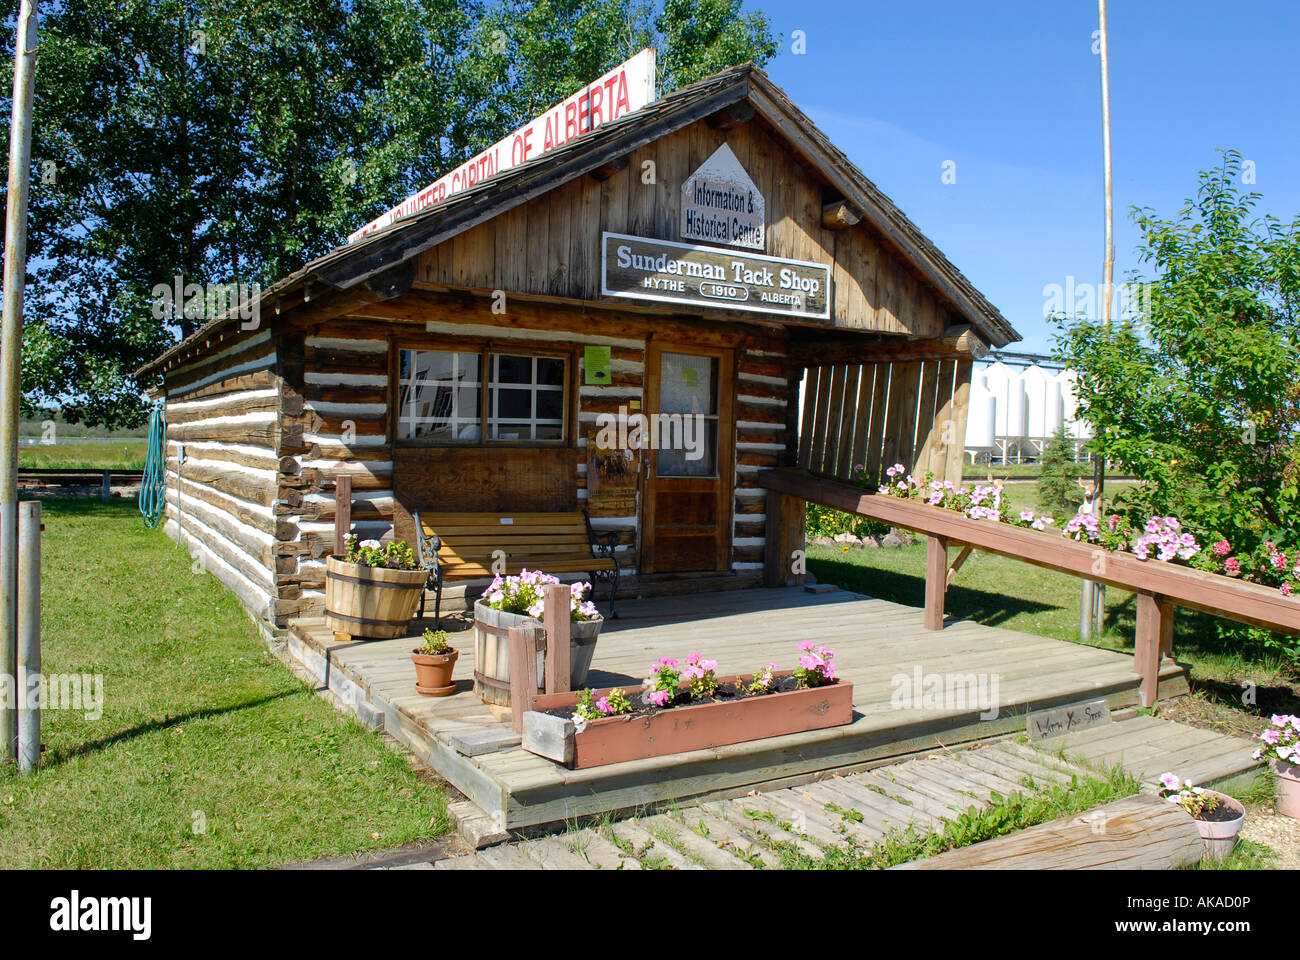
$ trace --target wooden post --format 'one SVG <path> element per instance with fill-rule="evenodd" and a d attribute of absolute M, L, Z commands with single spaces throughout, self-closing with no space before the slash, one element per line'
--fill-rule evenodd
<path fill-rule="evenodd" d="M 339 556 L 346 556 L 346 537 L 350 533 L 351 521 L 352 476 L 348 475 L 338 475 L 335 482 L 335 526 L 334 553 Z"/>
<path fill-rule="evenodd" d="M 764 563 L 764 586 L 777 587 L 803 584 L 806 567 L 805 548 L 806 502 L 795 497 L 768 490 L 766 497 L 766 529 Z"/>
<path fill-rule="evenodd" d="M 532 710 L 538 687 L 536 662 L 540 630 L 535 626 L 509 628 L 510 654 L 510 673 L 512 720 L 512 730 L 516 733 L 523 733 L 523 714 Z"/>
<path fill-rule="evenodd" d="M 570 588 L 563 584 L 548 586 L 545 596 L 544 624 L 546 635 L 545 678 L 545 692 L 549 694 L 567 692 L 571 689 L 571 672 L 570 665 L 571 651 Z"/>
<path fill-rule="evenodd" d="M 1134 669 L 1141 679 L 1139 690 L 1139 705 L 1147 708 L 1154 707 L 1158 697 L 1158 676 L 1162 655 L 1166 647 L 1172 652 L 1172 633 L 1174 606 L 1171 600 L 1146 591 L 1139 591 L 1137 595 L 1137 608 Z"/>
<path fill-rule="evenodd" d="M 30 678 L 40 676 L 42 668 L 41 639 L 41 501 L 20 501 L 19 505 L 18 622 L 17 682 L 30 690 Z M 26 702 L 17 715 L 18 747 L 18 764 L 20 772 L 31 773 L 37 769 L 40 760 L 41 720 L 39 703 Z"/>
<path fill-rule="evenodd" d="M 947 575 L 947 541 L 945 537 L 934 535 L 927 535 L 926 579 L 924 625 L 927 630 L 941 630 L 944 625 L 944 610 Z"/>

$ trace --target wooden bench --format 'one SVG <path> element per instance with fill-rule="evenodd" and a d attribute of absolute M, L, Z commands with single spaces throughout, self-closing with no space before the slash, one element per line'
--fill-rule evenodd
<path fill-rule="evenodd" d="M 586 511 L 569 513 L 525 513 L 509 515 L 497 513 L 412 512 L 416 527 L 419 563 L 428 571 L 435 590 L 435 619 L 440 619 L 440 608 L 444 581 L 470 579 L 517 574 L 523 569 L 540 570 L 549 574 L 580 573 L 610 584 L 609 618 L 616 618 L 614 604 L 620 572 L 615 552 L 618 533 L 597 534 Z"/>

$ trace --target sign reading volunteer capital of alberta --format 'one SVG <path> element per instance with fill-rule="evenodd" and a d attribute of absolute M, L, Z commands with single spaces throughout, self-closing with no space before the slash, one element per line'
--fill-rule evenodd
<path fill-rule="evenodd" d="M 347 241 L 352 242 L 401 218 L 441 202 L 511 168 L 544 155 L 580 136 L 643 107 L 655 99 L 656 58 L 654 48 L 646 48 L 514 132 L 349 236 Z"/>
<path fill-rule="evenodd" d="M 765 200 L 729 146 L 724 143 L 682 184 L 680 236 L 685 240 L 740 246 L 761 251 L 765 249 Z"/>
<path fill-rule="evenodd" d="M 609 296 L 751 311 L 805 318 L 829 319 L 830 265 L 783 259 L 732 250 L 609 233 L 602 234 L 602 295 Z"/>

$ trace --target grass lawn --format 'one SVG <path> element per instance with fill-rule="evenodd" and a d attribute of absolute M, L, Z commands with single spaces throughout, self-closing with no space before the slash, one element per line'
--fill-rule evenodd
<path fill-rule="evenodd" d="M 19 468 L 37 469 L 44 468 L 73 470 L 78 469 L 144 469 L 148 440 L 135 438 L 123 438 L 103 441 L 69 439 L 53 444 L 24 445 L 19 447 Z"/>
<path fill-rule="evenodd" d="M 103 676 L 103 716 L 96 721 L 69 710 L 43 712 L 44 766 L 34 778 L 0 771 L 0 863 L 7 868 L 253 868 L 380 848 L 434 837 L 449 830 L 445 795 L 438 783 L 417 774 L 380 737 L 334 711 L 266 650 L 236 599 L 209 574 L 192 572 L 190 558 L 159 531 L 145 530 L 133 504 L 84 499 L 44 501 L 43 614 L 44 673 L 95 673 Z"/>

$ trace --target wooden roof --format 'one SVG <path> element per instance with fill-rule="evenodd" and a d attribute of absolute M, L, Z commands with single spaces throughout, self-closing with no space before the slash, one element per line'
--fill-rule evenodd
<path fill-rule="evenodd" d="M 606 124 L 553 151 L 482 182 L 440 204 L 413 213 L 350 244 L 342 245 L 261 291 L 260 309 L 297 306 L 332 290 L 348 290 L 362 284 L 374 284 L 385 273 L 454 236 L 577 177 L 618 161 L 631 151 L 720 111 L 751 108 L 908 260 L 945 299 L 995 347 L 1021 339 L 1006 319 L 868 177 L 840 151 L 757 65 L 748 62 L 716 74 L 667 95 L 618 120 Z M 217 318 L 136 372 L 145 375 L 197 344 L 236 317 Z"/>

